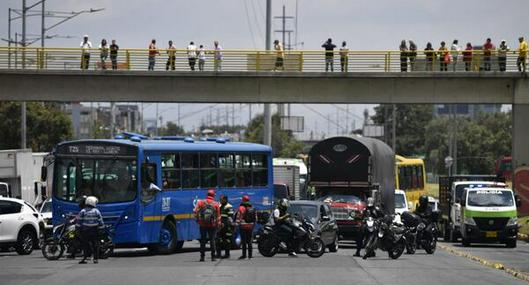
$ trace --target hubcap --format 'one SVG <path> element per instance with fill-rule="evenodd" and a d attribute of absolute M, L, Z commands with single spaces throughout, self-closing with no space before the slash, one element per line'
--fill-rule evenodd
<path fill-rule="evenodd" d="M 27 252 L 31 250 L 33 246 L 33 240 L 30 234 L 27 234 L 23 239 L 22 248 Z"/>
<path fill-rule="evenodd" d="M 172 239 L 172 237 L 170 231 L 164 228 L 163 227 L 160 233 L 160 242 L 163 246 L 167 246 L 171 243 Z"/>

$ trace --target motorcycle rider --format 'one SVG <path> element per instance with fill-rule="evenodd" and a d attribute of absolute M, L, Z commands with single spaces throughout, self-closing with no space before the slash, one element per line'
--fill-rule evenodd
<path fill-rule="evenodd" d="M 293 256 L 294 257 L 298 255 L 295 252 L 294 247 L 292 242 L 296 228 L 290 221 L 290 216 L 287 212 L 289 205 L 290 207 L 289 199 L 283 198 L 279 200 L 277 208 L 273 211 L 272 218 L 273 224 L 278 234 L 282 240 L 286 242 L 287 248 L 289 252 L 289 256 Z"/>
<path fill-rule="evenodd" d="M 78 264 L 87 264 L 86 260 L 92 253 L 93 259 L 93 263 L 98 263 L 99 253 L 99 236 L 98 227 L 103 226 L 103 219 L 100 211 L 96 208 L 98 201 L 97 197 L 90 196 L 85 199 L 85 207 L 80 211 L 78 220 L 77 221 L 77 225 L 80 229 L 82 242 L 83 242 L 84 250 L 83 249 L 84 254 L 83 258 Z"/>
<path fill-rule="evenodd" d="M 419 205 L 416 209 L 414 213 L 420 217 L 422 223 L 423 222 L 427 226 L 430 222 L 432 214 L 432 209 L 428 202 L 428 196 L 424 195 L 421 195 L 419 199 Z M 417 239 L 419 242 L 422 238 L 422 231 L 417 232 Z"/>
<path fill-rule="evenodd" d="M 230 250 L 232 245 L 233 235 L 233 220 L 234 212 L 233 207 L 228 201 L 228 197 L 225 195 L 221 195 L 220 200 L 221 224 L 217 236 L 217 246 L 216 250 L 217 254 L 217 258 L 230 258 Z M 224 256 L 220 255 L 223 248 L 226 251 Z"/>
<path fill-rule="evenodd" d="M 363 213 L 364 222 L 356 238 L 356 243 L 357 247 L 354 256 L 360 257 L 360 251 L 364 244 L 364 241 L 368 238 L 367 234 L 367 228 L 365 223 L 368 217 L 373 217 L 371 218 L 377 219 L 384 216 L 383 211 L 379 207 L 375 205 L 375 201 L 373 197 L 369 197 L 366 202 L 367 206 Z M 364 258 L 371 257 L 366 255 Z M 371 255 L 373 256 L 376 254 L 374 253 Z"/>

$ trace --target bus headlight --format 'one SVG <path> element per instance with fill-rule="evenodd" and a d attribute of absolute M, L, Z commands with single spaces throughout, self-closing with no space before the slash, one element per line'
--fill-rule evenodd
<path fill-rule="evenodd" d="M 468 225 L 475 226 L 476 226 L 476 224 L 473 218 L 471 217 L 466 217 L 465 215 L 464 219 L 464 223 Z"/>
<path fill-rule="evenodd" d="M 517 217 L 514 217 L 510 218 L 507 224 L 507 226 L 512 226 L 517 225 L 518 218 Z"/>

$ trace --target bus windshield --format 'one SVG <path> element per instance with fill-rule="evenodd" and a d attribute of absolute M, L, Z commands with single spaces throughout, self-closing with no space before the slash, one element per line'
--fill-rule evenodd
<path fill-rule="evenodd" d="M 137 192 L 137 172 L 136 161 L 132 159 L 101 158 L 93 159 L 88 158 L 76 159 L 65 158 L 57 160 L 56 176 L 54 193 L 55 197 L 61 200 L 74 201 L 83 196 L 93 196 L 97 197 L 100 203 L 124 202 L 134 200 Z"/>
<path fill-rule="evenodd" d="M 514 206 L 514 200 L 513 195 L 511 191 L 499 190 L 478 190 L 474 191 L 469 191 L 468 196 L 468 206 L 493 207 L 505 207 Z"/>

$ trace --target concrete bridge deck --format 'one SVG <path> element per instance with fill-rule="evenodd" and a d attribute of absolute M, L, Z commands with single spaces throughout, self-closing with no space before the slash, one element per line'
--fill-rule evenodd
<path fill-rule="evenodd" d="M 0 70 L 0 101 L 86 101 L 173 102 L 215 103 L 395 103 L 437 104 L 450 103 L 491 104 L 529 104 L 529 80 L 525 74 L 514 72 L 417 72 L 402 73 L 398 72 L 311 73 L 289 72 L 238 72 L 234 71 L 216 72 L 147 71 L 39 70 Z"/>

